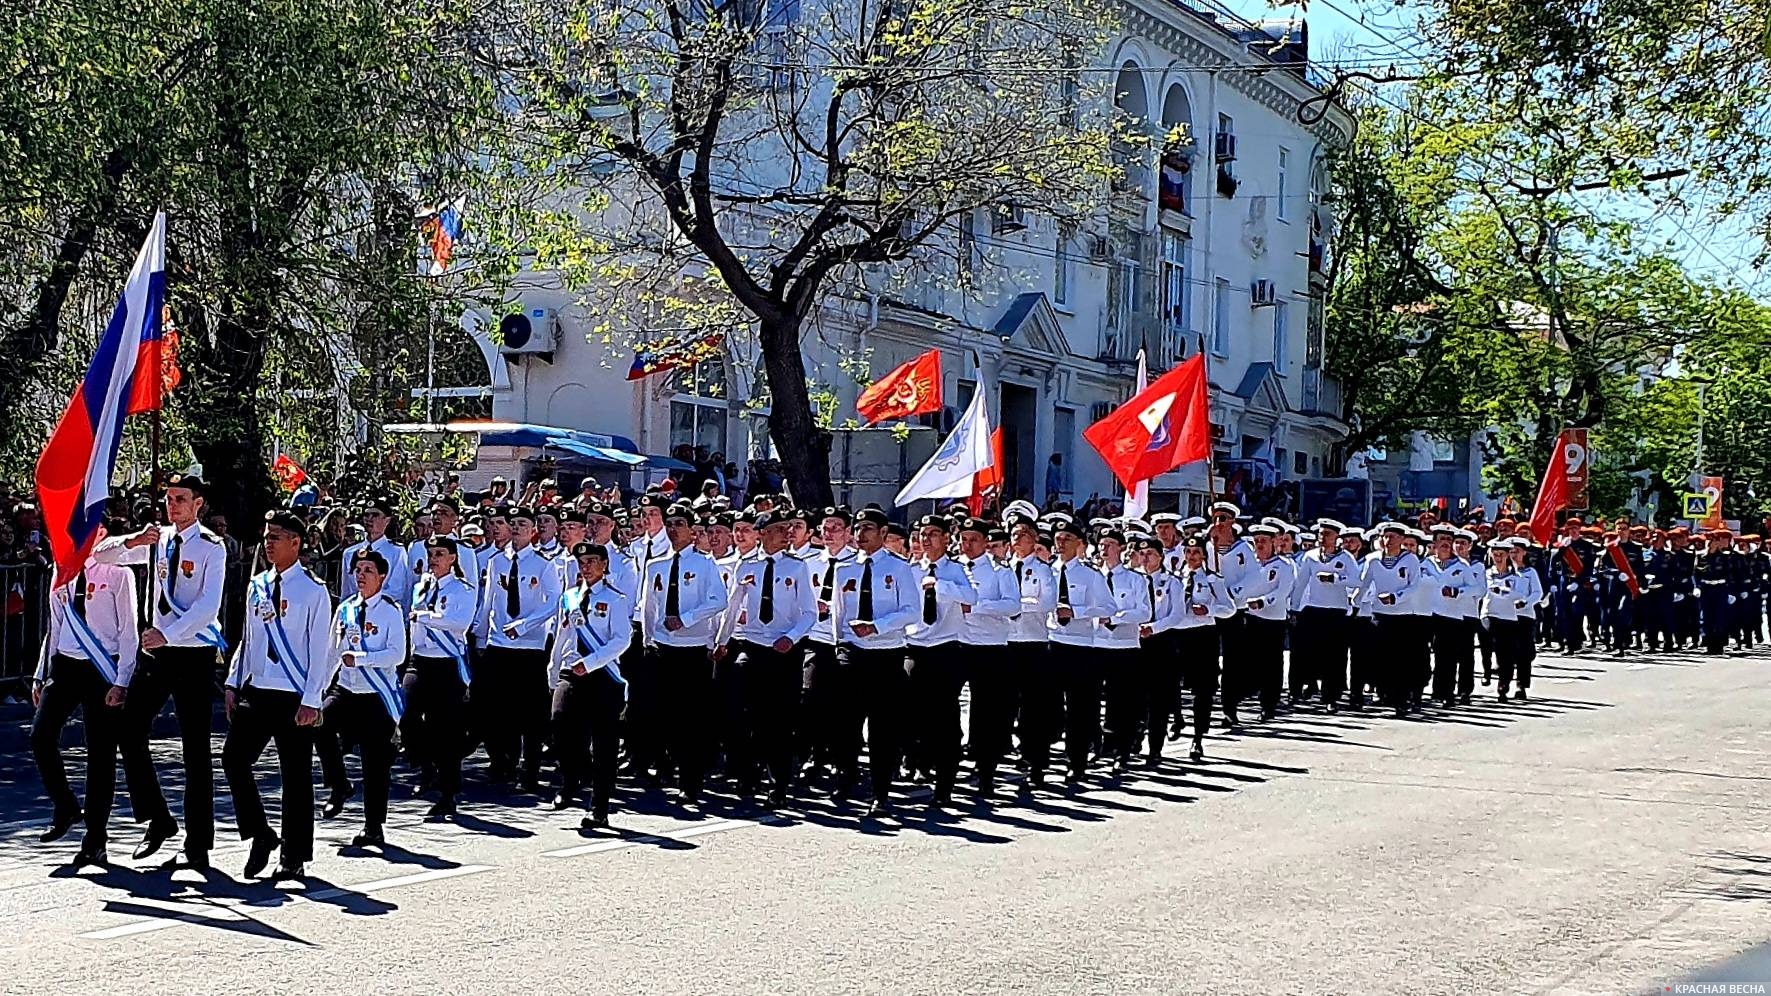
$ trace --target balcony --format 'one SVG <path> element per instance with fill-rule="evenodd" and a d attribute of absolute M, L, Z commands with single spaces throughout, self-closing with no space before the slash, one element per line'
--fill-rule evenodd
<path fill-rule="evenodd" d="M 1120 168 L 1121 174 L 1113 179 L 1112 190 L 1116 193 L 1130 193 L 1142 198 L 1151 197 L 1153 179 L 1143 151 L 1128 144 L 1115 142 L 1111 153 L 1114 164 Z"/>
<path fill-rule="evenodd" d="M 1328 375 L 1318 366 L 1305 369 L 1303 380 L 1302 414 L 1332 418 L 1338 420 L 1342 418 L 1342 400 L 1341 387 L 1337 379 Z"/>
<path fill-rule="evenodd" d="M 1190 175 L 1193 157 L 1191 145 L 1186 147 L 1167 150 L 1162 156 L 1159 183 L 1159 208 L 1183 216 L 1191 216 Z"/>

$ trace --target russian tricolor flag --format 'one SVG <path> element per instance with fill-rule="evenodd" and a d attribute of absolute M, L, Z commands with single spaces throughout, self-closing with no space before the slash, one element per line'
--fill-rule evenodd
<path fill-rule="evenodd" d="M 462 237 L 465 197 L 459 197 L 444 206 L 431 218 L 426 221 L 424 227 L 429 245 L 431 259 L 428 272 L 429 276 L 439 276 L 446 272 L 453 253 L 454 244 Z"/>
<path fill-rule="evenodd" d="M 36 483 L 45 528 L 57 567 L 57 586 L 77 574 L 90 551 L 103 518 L 126 416 L 161 408 L 166 380 L 163 333 L 163 310 L 165 298 L 165 215 L 159 212 L 135 262 L 126 287 L 99 342 L 90 368 L 76 389 L 37 464 Z"/>

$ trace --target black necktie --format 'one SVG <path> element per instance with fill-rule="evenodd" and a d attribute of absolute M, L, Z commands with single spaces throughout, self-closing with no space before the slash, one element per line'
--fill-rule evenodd
<path fill-rule="evenodd" d="M 74 613 L 83 619 L 86 618 L 85 606 L 87 589 L 86 576 L 83 569 L 77 577 L 72 595 L 72 608 Z"/>
<path fill-rule="evenodd" d="M 518 570 L 518 553 L 513 550 L 510 554 L 510 569 L 507 576 L 505 606 L 508 619 L 513 621 L 521 617 L 520 598 L 520 578 Z"/>
<path fill-rule="evenodd" d="M 427 605 L 427 609 L 432 610 L 436 608 L 437 603 L 440 592 L 440 582 L 433 575 L 429 582 L 429 589 Z"/>
<path fill-rule="evenodd" d="M 1057 605 L 1069 606 L 1069 590 L 1066 573 L 1066 565 L 1060 564 L 1058 575 Z M 1058 619 L 1059 625 L 1069 625 L 1070 619 Z"/>
<path fill-rule="evenodd" d="M 772 622 L 774 616 L 773 591 L 775 559 L 771 556 L 766 558 L 758 614 L 759 622 L 766 625 Z"/>
<path fill-rule="evenodd" d="M 828 555 L 827 560 L 827 570 L 822 582 L 820 601 L 828 605 L 832 598 L 835 566 L 837 561 L 834 555 Z M 827 608 L 819 610 L 819 617 L 820 621 L 828 618 L 829 613 Z"/>
<path fill-rule="evenodd" d="M 935 588 L 931 586 L 924 590 L 923 605 L 923 621 L 925 625 L 933 625 L 937 618 L 937 598 Z M 927 577 L 934 578 L 936 571 L 935 566 L 932 562 L 928 567 Z"/>
<path fill-rule="evenodd" d="M 271 607 L 273 614 L 281 615 L 281 574 L 273 571 L 273 579 L 271 587 Z M 276 662 L 280 661 L 280 656 L 276 649 L 276 644 L 274 640 L 267 640 L 266 643 L 268 656 L 271 661 Z"/>
<path fill-rule="evenodd" d="M 168 548 L 166 569 L 167 573 L 167 581 L 162 589 L 159 604 L 159 611 L 163 614 L 171 615 L 176 609 L 171 599 L 175 592 L 179 573 L 178 566 L 182 540 L 180 535 L 176 533 L 172 537 Z"/>
<path fill-rule="evenodd" d="M 680 593 L 679 586 L 680 552 L 672 555 L 670 572 L 664 613 L 667 618 L 680 615 Z"/>
<path fill-rule="evenodd" d="M 873 562 L 870 556 L 865 562 L 859 590 L 857 612 L 858 621 L 870 623 L 874 620 L 873 605 Z"/>
<path fill-rule="evenodd" d="M 1153 623 L 1156 618 L 1156 590 L 1153 575 L 1147 577 L 1147 584 L 1151 609 L 1150 612 L 1149 622 Z"/>
<path fill-rule="evenodd" d="M 590 614 L 591 592 L 587 586 L 581 599 L 580 606 L 580 613 L 584 618 L 583 626 L 589 627 Z M 579 656 L 583 657 L 590 656 L 592 649 L 581 632 L 576 634 Z"/>

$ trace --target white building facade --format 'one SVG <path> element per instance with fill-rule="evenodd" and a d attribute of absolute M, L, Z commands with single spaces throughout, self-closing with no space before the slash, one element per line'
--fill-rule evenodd
<path fill-rule="evenodd" d="M 902 281 L 885 272 L 834 291 L 804 350 L 809 377 L 828 388 L 834 424 L 852 417 L 859 384 L 850 367 L 861 356 L 875 377 L 931 347 L 942 350 L 947 420 L 964 407 L 980 378 L 992 392 L 994 423 L 1004 428 L 1005 493 L 1047 500 L 1051 456 L 1059 455 L 1058 492 L 1079 504 L 1093 494 L 1118 496 L 1118 486 L 1080 432 L 1132 394 L 1137 353 L 1145 350 L 1152 378 L 1202 349 L 1208 355 L 1219 478 L 1235 461 L 1253 458 L 1282 479 L 1322 475 L 1331 469 L 1333 446 L 1345 435 L 1333 387 L 1322 374 L 1322 304 L 1329 233 L 1324 156 L 1351 139 L 1352 120 L 1308 80 L 1301 23 L 1263 29 L 1211 7 L 1147 0 L 1122 4 L 1123 37 L 1095 60 L 1115 73 L 1115 104 L 1153 139 L 1148 147 L 1119 151 L 1124 171 L 1097 231 L 1061 230 L 1054 219 L 1010 209 L 977 212 L 959 232 L 960 253 L 921 265 L 946 268 L 954 279 Z M 493 418 L 630 437 L 644 454 L 668 454 L 684 443 L 703 446 L 738 464 L 769 453 L 765 417 L 753 399 L 755 364 L 740 356 L 629 381 L 632 352 L 602 344 L 571 293 L 536 274 L 516 290 L 514 305 L 557 325 L 548 356 L 508 351 L 493 378 Z M 1198 467 L 1166 474 L 1152 486 L 1153 508 L 1198 511 L 1209 488 Z M 1299 107 L 1311 100 L 1321 120 L 1300 122 Z"/>

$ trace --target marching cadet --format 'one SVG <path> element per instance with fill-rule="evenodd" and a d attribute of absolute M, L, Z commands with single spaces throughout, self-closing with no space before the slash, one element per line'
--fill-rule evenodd
<path fill-rule="evenodd" d="M 650 657 L 642 630 L 642 619 L 647 592 L 644 581 L 653 562 L 671 555 L 672 547 L 665 529 L 663 513 L 670 503 L 666 495 L 653 491 L 640 496 L 631 524 L 637 535 L 625 548 L 624 557 L 635 571 L 633 632 L 630 644 L 621 663 L 622 672 L 629 682 L 628 705 L 624 715 L 626 747 L 631 764 L 644 781 L 651 779 L 654 766 L 660 764 L 664 755 L 663 719 L 665 691 L 654 683 Z M 618 589 L 623 587 L 618 576 L 612 581 Z"/>
<path fill-rule="evenodd" d="M 1062 690 L 1061 678 L 1049 649 L 1046 620 L 1056 604 L 1056 592 L 1052 570 L 1041 554 L 1041 539 L 1036 522 L 1036 509 L 1016 509 L 1012 503 L 1009 513 L 1011 548 L 1010 565 L 1019 602 L 1018 614 L 1010 617 L 1009 658 L 1013 663 L 1019 706 L 1018 726 L 1020 754 L 1027 771 L 1019 792 L 1026 796 L 1044 784 L 1051 744 L 1056 741 Z"/>
<path fill-rule="evenodd" d="M 1696 579 L 1700 555 L 1699 549 L 1693 545 L 1689 529 L 1679 525 L 1668 532 L 1669 585 L 1672 590 L 1672 626 L 1674 643 L 1678 648 L 1697 647 L 1700 641 L 1699 586 Z"/>
<path fill-rule="evenodd" d="M 460 516 L 457 500 L 446 496 L 439 496 L 431 501 L 432 532 L 430 538 L 447 537 L 455 540 L 457 572 L 473 589 L 477 600 L 481 573 L 473 546 L 458 532 Z M 415 583 L 430 571 L 430 549 L 426 540 L 415 540 L 406 547 L 406 562 L 409 576 Z"/>
<path fill-rule="evenodd" d="M 614 534 L 616 526 L 615 514 L 617 509 L 597 500 L 586 504 L 583 509 L 587 524 L 586 542 L 603 546 L 608 555 L 606 563 L 606 577 L 611 586 L 628 595 L 630 601 L 637 599 L 640 586 L 639 572 L 636 566 L 619 548 Z"/>
<path fill-rule="evenodd" d="M 351 840 L 351 847 L 383 846 L 391 767 L 395 752 L 395 732 L 405 707 L 398 671 L 407 656 L 408 644 L 405 615 L 398 602 L 382 589 L 389 567 L 384 555 L 373 549 L 359 549 L 351 565 L 357 592 L 339 603 L 331 625 L 332 640 L 325 667 L 332 685 L 322 705 L 326 725 L 338 728 L 343 740 L 357 744 L 361 757 L 364 788 L 364 830 Z"/>
<path fill-rule="evenodd" d="M 1284 637 L 1291 596 L 1296 581 L 1292 564 L 1277 554 L 1276 540 L 1282 531 L 1275 525 L 1260 524 L 1250 528 L 1254 559 L 1242 572 L 1240 585 L 1231 586 L 1231 594 L 1244 612 L 1242 656 L 1234 672 L 1228 672 L 1223 706 L 1228 727 L 1237 726 L 1237 707 L 1244 694 L 1253 690 L 1258 696 L 1262 721 L 1273 720 L 1284 681 Z"/>
<path fill-rule="evenodd" d="M 567 549 L 562 546 L 559 536 L 561 523 L 558 509 L 549 504 L 538 502 L 534 509 L 537 530 L 534 544 L 535 552 L 550 561 L 565 559 L 564 555 Z"/>
<path fill-rule="evenodd" d="M 535 795 L 540 792 L 539 773 L 548 721 L 547 646 L 560 595 L 560 577 L 551 563 L 532 548 L 536 527 L 533 510 L 521 507 L 509 509 L 510 546 L 493 553 L 486 563 L 486 573 L 475 630 L 484 644 L 480 668 L 475 672 L 471 703 L 491 756 L 491 780 L 503 784 L 515 774 L 520 749 L 522 760 L 521 790 Z"/>
<path fill-rule="evenodd" d="M 960 562 L 978 598 L 962 617 L 962 677 L 970 682 L 969 740 L 977 781 L 977 796 L 986 802 L 993 796 L 997 769 L 1010 749 L 1017 702 L 1016 672 L 1026 665 L 1007 656 L 1012 618 L 1023 610 L 1015 572 L 988 552 L 994 541 L 1006 541 L 1007 533 L 992 529 L 986 521 L 968 517 L 958 522 Z"/>
<path fill-rule="evenodd" d="M 1370 614 L 1376 626 L 1377 669 L 1373 675 L 1382 699 L 1393 707 L 1398 718 L 1407 716 L 1412 681 L 1414 694 L 1418 695 L 1419 675 L 1413 654 L 1403 643 L 1413 635 L 1411 631 L 1412 614 L 1409 607 L 1414 591 L 1421 581 L 1420 563 L 1415 555 L 1404 550 L 1402 542 L 1408 528 L 1396 522 L 1385 522 L 1378 527 L 1381 549 L 1364 562 L 1360 588 L 1354 603 Z M 1354 703 L 1362 702 L 1362 692 L 1355 688 Z"/>
<path fill-rule="evenodd" d="M 570 806 L 583 785 L 587 766 L 591 788 L 591 815 L 585 823 L 590 827 L 607 827 L 619 759 L 619 718 L 627 698 L 628 685 L 618 662 L 632 637 L 630 595 L 610 585 L 606 568 L 610 557 L 609 547 L 594 543 L 578 543 L 571 549 L 578 566 L 578 583 L 566 591 L 560 601 L 548 677 L 552 687 L 551 726 L 558 763 L 559 789 L 552 802 L 555 810 Z"/>
<path fill-rule="evenodd" d="M 1545 595 L 1541 579 L 1529 562 L 1531 551 L 1530 540 L 1524 535 L 1516 534 L 1510 540 L 1510 556 L 1514 572 L 1518 579 L 1514 589 L 1521 628 L 1521 644 L 1515 677 L 1518 687 L 1514 697 L 1518 700 L 1526 700 L 1531 676 L 1531 668 L 1536 656 L 1536 642 L 1533 638 L 1535 614 Z M 1502 690 L 1504 695 L 1505 681 L 1503 677 Z"/>
<path fill-rule="evenodd" d="M 1191 761 L 1203 760 L 1203 739 L 1209 727 L 1214 695 L 1218 687 L 1219 655 L 1218 624 L 1233 617 L 1236 610 L 1228 589 L 1220 577 L 1206 566 L 1208 541 L 1200 534 L 1184 539 L 1185 560 L 1179 578 L 1180 617 L 1175 622 L 1179 657 L 1183 664 L 1185 682 L 1192 695 L 1192 734 Z"/>
<path fill-rule="evenodd" d="M 1741 582 L 1734 607 L 1736 616 L 1735 641 L 1737 649 L 1747 649 L 1756 644 L 1763 612 L 1762 595 L 1766 579 L 1761 557 L 1757 550 L 1758 534 L 1743 534 L 1736 539 L 1735 552 L 1740 572 Z"/>
<path fill-rule="evenodd" d="M 668 695 L 672 707 L 662 729 L 670 763 L 675 766 L 682 805 L 697 807 L 708 762 L 708 739 L 713 675 L 707 647 L 728 604 L 728 594 L 720 582 L 717 564 L 692 548 L 694 512 L 688 503 L 676 502 L 662 514 L 671 553 L 650 563 L 643 582 L 642 635 L 657 690 Z"/>
<path fill-rule="evenodd" d="M 549 558 L 554 564 L 559 575 L 562 592 L 578 584 L 578 561 L 570 552 L 578 544 L 587 541 L 588 529 L 588 516 L 583 508 L 574 506 L 558 509 L 558 549 L 555 555 Z"/>
<path fill-rule="evenodd" d="M 884 510 L 870 506 L 855 513 L 856 558 L 838 566 L 833 617 L 841 640 L 837 650 L 839 665 L 856 680 L 855 709 L 848 720 L 851 733 L 837 745 L 843 752 L 837 758 L 837 798 L 841 802 L 856 781 L 861 722 L 866 724 L 871 775 L 872 804 L 867 812 L 873 817 L 891 814 L 890 790 L 900 766 L 907 735 L 904 718 L 908 704 L 908 681 L 905 671 L 905 629 L 921 613 L 920 581 L 911 565 L 886 547 L 888 519 Z"/>
<path fill-rule="evenodd" d="M 1088 764 L 1089 752 L 1100 736 L 1102 676 L 1095 649 L 1095 620 L 1111 615 L 1117 610 L 1102 575 L 1085 560 L 1086 527 L 1066 515 L 1054 518 L 1053 537 L 1058 556 L 1053 569 L 1056 600 L 1047 621 L 1047 634 L 1063 680 L 1064 735 L 1068 765 L 1066 784 L 1071 790 L 1079 786 Z"/>
<path fill-rule="evenodd" d="M 1348 670 L 1336 676 L 1337 693 L 1328 699 L 1332 702 L 1338 700 L 1338 688 L 1348 692 L 1349 709 L 1362 712 L 1368 685 L 1375 691 L 1379 673 L 1378 659 L 1380 652 L 1374 617 L 1358 602 L 1358 594 L 1363 584 L 1364 565 L 1373 554 L 1368 548 L 1365 530 L 1350 526 L 1340 534 L 1342 548 L 1360 568 L 1350 580 L 1354 583 L 1348 589 L 1349 615 L 1347 624 L 1348 644 Z"/>
<path fill-rule="evenodd" d="M 770 779 L 769 807 L 784 806 L 794 779 L 794 737 L 803 681 L 805 655 L 800 645 L 817 622 L 817 593 L 806 564 L 786 552 L 790 528 L 785 518 L 771 512 L 756 516 L 763 557 L 737 565 L 716 652 L 716 661 L 729 655 L 737 662 L 744 719 L 728 761 L 736 777 L 740 802 L 751 802 L 759 784 L 759 768 L 766 769 Z"/>
<path fill-rule="evenodd" d="M 1712 529 L 1707 533 L 1708 548 L 1698 559 L 1695 573 L 1701 617 L 1702 636 L 1705 653 L 1713 656 L 1726 654 L 1728 640 L 1733 628 L 1733 605 L 1736 598 L 1735 591 L 1741 573 L 1737 565 L 1736 556 L 1730 548 L 1732 533 L 1726 529 Z"/>
<path fill-rule="evenodd" d="M 790 532 L 789 551 L 794 557 L 803 561 L 809 560 L 815 552 L 812 540 L 813 529 L 817 528 L 820 517 L 817 512 L 810 509 L 801 509 L 790 513 L 788 523 Z"/>
<path fill-rule="evenodd" d="M 150 725 L 171 697 L 182 739 L 186 833 L 182 856 L 167 861 L 165 867 L 207 868 L 214 837 L 212 748 L 210 736 L 217 654 L 226 650 L 218 619 L 226 580 L 226 551 L 218 536 L 199 524 L 204 503 L 205 483 L 193 475 L 171 475 L 162 495 L 169 528 L 152 525 L 132 535 L 112 537 L 94 547 L 92 560 L 105 565 L 148 565 L 152 626 L 140 635 L 140 653 L 118 732 L 118 744 L 135 819 L 149 825 L 133 856 L 139 861 L 153 854 L 178 831 L 155 774 L 149 748 Z"/>
<path fill-rule="evenodd" d="M 1338 699 L 1346 680 L 1348 645 L 1348 592 L 1358 585 L 1360 566 L 1356 559 L 1340 548 L 1340 537 L 1345 527 L 1340 521 L 1324 518 L 1316 521 L 1317 546 L 1299 556 L 1296 566 L 1296 579 L 1290 600 L 1296 619 L 1288 687 L 1294 707 L 1314 688 L 1320 687 L 1321 700 L 1330 712 L 1338 712 Z"/>
<path fill-rule="evenodd" d="M 1590 605 L 1596 598 L 1596 572 L 1599 550 L 1583 533 L 1584 521 L 1577 516 L 1571 516 L 1563 523 L 1564 535 L 1556 545 L 1556 556 L 1550 562 L 1550 584 L 1555 594 L 1555 611 L 1560 641 L 1568 654 L 1582 653 L 1586 636 L 1585 627 Z"/>
<path fill-rule="evenodd" d="M 1112 777 L 1120 777 L 1128 763 L 1136 756 L 1140 735 L 1137 723 L 1143 716 L 1142 692 L 1146 686 L 1140 628 L 1154 617 L 1149 581 L 1122 562 L 1126 536 L 1116 528 L 1107 528 L 1098 532 L 1096 546 L 1107 597 L 1104 614 L 1096 620 L 1095 649 L 1091 666 L 1099 670 L 1105 703 L 1104 748 Z"/>
<path fill-rule="evenodd" d="M 475 617 L 478 594 L 463 576 L 456 539 L 446 535 L 433 535 L 428 541 L 427 570 L 414 587 L 410 638 L 412 657 L 400 680 L 406 708 L 401 721 L 401 740 L 420 771 L 420 794 L 434 785 L 440 796 L 425 816 L 429 819 L 441 819 L 455 813 L 466 746 L 466 699 L 471 680 L 466 649 L 467 633 Z"/>
<path fill-rule="evenodd" d="M 1463 674 L 1473 675 L 1474 645 L 1465 617 L 1466 605 L 1470 592 L 1483 590 L 1476 585 L 1486 583 L 1466 562 L 1455 554 L 1456 529 L 1439 525 L 1434 532 L 1431 556 L 1422 563 L 1423 581 L 1421 586 L 1431 596 L 1432 698 L 1440 707 L 1449 707 L 1458 696 Z"/>
<path fill-rule="evenodd" d="M 857 553 L 851 544 L 852 514 L 844 505 L 824 508 L 819 528 L 824 543 L 807 564 L 815 595 L 816 618 L 808 636 L 802 675 L 801 743 L 809 765 L 814 769 L 855 748 L 842 746 L 842 739 L 851 735 L 846 720 L 853 708 L 854 676 L 838 665 L 836 650 L 839 639 L 833 609 L 838 567 L 853 561 Z"/>
<path fill-rule="evenodd" d="M 961 641 L 965 631 L 965 618 L 980 597 L 964 566 L 946 556 L 953 525 L 946 516 L 931 513 L 916 523 L 924 555 L 911 565 L 917 576 L 920 610 L 906 629 L 906 663 L 919 762 L 930 766 L 934 784 L 929 806 L 934 809 L 952 805 L 952 791 L 960 760 L 960 697 L 965 675 Z"/>
<path fill-rule="evenodd" d="M 338 597 L 342 600 L 356 594 L 358 589 L 353 576 L 356 555 L 366 549 L 378 552 L 389 565 L 384 585 L 380 589 L 404 605 L 409 598 L 413 576 L 407 571 L 408 551 L 386 535 L 395 521 L 396 509 L 391 501 L 382 498 L 369 501 L 361 511 L 359 520 L 366 533 L 366 541 L 348 547 L 341 556 Z"/>
<path fill-rule="evenodd" d="M 51 824 L 38 838 L 45 843 L 61 839 L 82 815 L 81 804 L 71 788 L 60 749 L 61 731 L 75 710 L 81 710 L 86 747 L 85 832 L 72 866 L 105 865 L 108 824 L 115 789 L 118 737 L 123 705 L 137 665 L 139 638 L 135 577 L 130 569 L 88 558 L 75 578 L 51 591 L 48 629 L 32 684 L 33 719 L 29 736 L 35 762 L 54 809 Z M 100 525 L 96 540 L 102 542 L 106 534 Z"/>
<path fill-rule="evenodd" d="M 1521 597 L 1522 580 L 1512 561 L 1510 538 L 1493 540 L 1488 544 L 1494 563 L 1486 575 L 1488 591 L 1483 610 L 1487 621 L 1497 663 L 1500 682 L 1497 697 L 1501 702 L 1508 701 L 1508 687 L 1519 669 L 1527 640 L 1524 626 L 1519 617 L 1525 599 Z"/>
<path fill-rule="evenodd" d="M 1173 630 L 1184 609 L 1178 597 L 1180 590 L 1177 576 L 1165 569 L 1165 551 L 1159 538 L 1142 536 L 1131 541 L 1135 570 L 1143 579 L 1151 606 L 1149 618 L 1139 626 L 1141 647 L 1138 667 L 1141 686 L 1138 692 L 1138 714 L 1133 721 L 1134 732 L 1141 725 L 1146 746 L 1146 766 L 1155 767 L 1160 764 L 1171 712 L 1175 703 L 1181 675 L 1181 663 Z"/>
<path fill-rule="evenodd" d="M 1404 550 L 1415 557 L 1423 569 L 1421 581 L 1403 601 L 1407 608 L 1406 634 L 1399 648 L 1408 658 L 1405 664 L 1408 712 L 1420 712 L 1422 694 L 1430 680 L 1432 663 L 1431 654 L 1434 605 L 1440 598 L 1424 568 L 1428 559 L 1431 537 L 1421 530 L 1408 528 L 1404 537 Z"/>
<path fill-rule="evenodd" d="M 1481 617 L 1482 603 L 1487 594 L 1486 570 L 1481 557 L 1475 554 L 1476 533 L 1461 528 L 1453 534 L 1453 553 L 1465 566 L 1468 581 L 1458 601 L 1466 634 L 1459 646 L 1462 655 L 1457 662 L 1458 671 L 1455 682 L 1455 693 L 1460 704 L 1470 705 L 1474 688 L 1475 645 L 1479 642 L 1486 648 L 1486 639 Z"/>
<path fill-rule="evenodd" d="M 1674 639 L 1671 626 L 1672 591 L 1669 585 L 1670 563 L 1664 531 L 1654 528 L 1643 551 L 1640 580 L 1642 595 L 1637 601 L 1637 624 L 1650 652 L 1659 653 L 1664 646 L 1670 649 Z"/>
<path fill-rule="evenodd" d="M 1150 516 L 1150 520 L 1154 528 L 1154 534 L 1160 545 L 1161 561 L 1161 570 L 1171 575 L 1178 575 L 1185 557 L 1180 526 L 1181 516 L 1177 513 L 1157 513 Z"/>
<path fill-rule="evenodd" d="M 240 836 L 251 844 L 243 875 L 256 878 L 267 866 L 271 852 L 281 846 L 281 858 L 272 881 L 299 878 L 313 853 L 313 808 L 312 729 L 321 719 L 322 696 L 330 677 L 327 658 L 331 648 L 332 609 L 329 594 L 299 563 L 306 527 L 292 512 L 267 512 L 260 551 L 271 567 L 250 580 L 241 646 L 234 655 L 225 683 L 224 703 L 230 726 L 222 750 L 222 764 L 233 804 Z M 274 742 L 278 753 L 283 825 L 281 839 L 268 823 L 252 769 L 268 744 Z"/>

